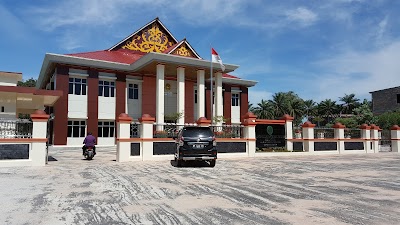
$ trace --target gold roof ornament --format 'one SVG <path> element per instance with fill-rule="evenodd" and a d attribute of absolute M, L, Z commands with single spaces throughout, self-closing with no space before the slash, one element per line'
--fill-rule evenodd
<path fill-rule="evenodd" d="M 140 51 L 145 53 L 154 52 L 163 52 L 167 49 L 173 45 L 173 42 L 169 41 L 168 35 L 161 31 L 156 23 L 152 23 L 154 24 L 149 29 L 145 30 L 140 34 L 142 35 L 136 35 L 132 37 L 132 40 L 127 42 L 122 48 L 125 49 Z"/>

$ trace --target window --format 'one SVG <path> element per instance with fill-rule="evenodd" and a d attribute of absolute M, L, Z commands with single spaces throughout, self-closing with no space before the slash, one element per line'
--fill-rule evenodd
<path fill-rule="evenodd" d="M 1 108 L 1 112 L 5 112 L 5 107 L 3 105 Z"/>
<path fill-rule="evenodd" d="M 128 89 L 128 98 L 131 99 L 139 99 L 139 85 L 137 84 L 129 84 Z"/>
<path fill-rule="evenodd" d="M 106 81 L 99 80 L 99 91 L 98 96 L 109 97 L 114 97 L 115 87 L 115 82 L 107 81 Z"/>
<path fill-rule="evenodd" d="M 67 137 L 75 137 L 73 138 L 85 137 L 86 135 L 86 121 L 68 121 L 68 130 Z"/>
<path fill-rule="evenodd" d="M 86 95 L 86 84 L 87 80 L 83 78 L 69 78 L 69 94 L 80 95 Z"/>
<path fill-rule="evenodd" d="M 197 104 L 197 90 L 194 90 L 194 103 Z"/>
<path fill-rule="evenodd" d="M 400 94 L 397 94 L 397 103 L 400 103 Z"/>
<path fill-rule="evenodd" d="M 232 96 L 232 106 L 239 106 L 239 94 L 233 93 Z"/>
<path fill-rule="evenodd" d="M 114 137 L 114 135 L 115 123 L 110 121 L 99 121 L 98 124 L 98 137 Z"/>

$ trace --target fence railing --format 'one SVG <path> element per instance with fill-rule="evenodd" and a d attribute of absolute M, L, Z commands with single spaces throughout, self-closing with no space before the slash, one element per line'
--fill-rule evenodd
<path fill-rule="evenodd" d="M 177 137 L 178 134 L 181 129 L 186 126 L 197 126 L 197 124 L 193 124 L 187 123 L 189 124 L 183 124 L 167 123 L 159 124 L 155 123 L 153 127 L 153 138 L 172 138 Z"/>
<path fill-rule="evenodd" d="M 333 139 L 334 137 L 334 130 L 336 129 L 332 128 L 315 128 L 314 131 L 314 138 L 317 139 Z"/>
<path fill-rule="evenodd" d="M 9 138 L 32 138 L 32 133 L 33 125 L 32 121 L 28 120 L 24 120 L 20 119 L 22 120 L 0 120 L 0 138 L 4 139 Z"/>
<path fill-rule="evenodd" d="M 344 131 L 344 137 L 347 139 L 357 139 L 361 138 L 361 129 L 355 129 L 349 128 L 345 128 Z"/>
<path fill-rule="evenodd" d="M 239 138 L 243 137 L 243 125 L 224 125 L 220 126 L 210 126 L 210 127 L 214 133 L 217 138 Z"/>

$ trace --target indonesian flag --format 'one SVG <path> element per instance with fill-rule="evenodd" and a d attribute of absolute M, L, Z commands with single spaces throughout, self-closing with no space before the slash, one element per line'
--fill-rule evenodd
<path fill-rule="evenodd" d="M 212 53 L 212 62 L 216 62 L 220 64 L 222 70 L 224 73 L 225 67 L 226 66 L 224 66 L 222 61 L 218 54 L 215 50 L 214 48 L 211 49 Z"/>

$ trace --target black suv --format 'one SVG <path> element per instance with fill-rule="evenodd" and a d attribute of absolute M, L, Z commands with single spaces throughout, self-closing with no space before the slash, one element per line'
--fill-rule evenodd
<path fill-rule="evenodd" d="M 175 160 L 177 163 L 177 167 L 181 166 L 183 160 L 184 161 L 198 160 L 201 161 L 209 161 L 211 167 L 214 167 L 216 162 L 217 157 L 217 153 L 216 142 L 214 134 L 209 127 L 183 127 L 180 131 L 176 139 L 176 147 Z"/>

